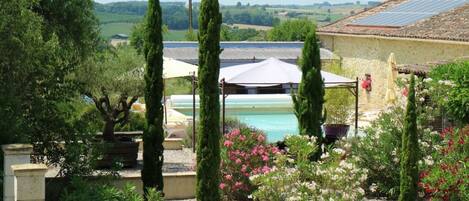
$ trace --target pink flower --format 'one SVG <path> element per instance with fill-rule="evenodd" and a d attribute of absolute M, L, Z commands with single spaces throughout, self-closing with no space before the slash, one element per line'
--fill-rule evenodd
<path fill-rule="evenodd" d="M 223 190 L 226 186 L 226 184 L 222 183 L 220 183 L 219 186 L 219 188 Z"/>
<path fill-rule="evenodd" d="M 263 173 L 267 173 L 271 170 L 270 167 L 266 166 L 263 166 L 262 171 Z"/>
<path fill-rule="evenodd" d="M 240 130 L 239 129 L 235 129 L 229 134 L 232 136 L 236 136 L 240 134 Z"/>
<path fill-rule="evenodd" d="M 224 142 L 224 146 L 227 147 L 231 147 L 233 144 L 233 142 L 229 140 L 227 140 Z"/>
<path fill-rule="evenodd" d="M 279 151 L 278 147 L 275 147 L 275 146 L 271 148 L 272 153 L 275 154 L 279 152 Z"/>
<path fill-rule="evenodd" d="M 243 164 L 241 170 L 241 172 L 244 172 L 242 173 L 246 172 L 247 168 L 247 166 Z"/>
<path fill-rule="evenodd" d="M 263 155 L 262 158 L 263 161 L 268 161 L 269 159 L 270 158 L 266 155 Z"/>
<path fill-rule="evenodd" d="M 246 140 L 246 136 L 244 135 L 240 135 L 239 138 L 240 141 L 242 141 Z"/>
<path fill-rule="evenodd" d="M 238 181 L 238 182 L 235 183 L 235 187 L 239 188 L 243 186 L 243 183 Z"/>
<path fill-rule="evenodd" d="M 258 142 L 264 142 L 265 138 L 264 135 L 260 134 L 257 138 Z"/>
<path fill-rule="evenodd" d="M 235 160 L 236 165 L 237 164 L 241 164 L 242 161 L 238 158 Z"/>
<path fill-rule="evenodd" d="M 224 176 L 226 180 L 232 180 L 232 175 L 229 174 Z"/>

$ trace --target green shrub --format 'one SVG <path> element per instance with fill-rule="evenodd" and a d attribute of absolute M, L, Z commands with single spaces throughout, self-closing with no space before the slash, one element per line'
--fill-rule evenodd
<path fill-rule="evenodd" d="M 454 119 L 456 121 L 463 124 L 469 123 L 469 61 L 465 61 L 463 62 L 457 62 L 438 66 L 438 67 L 433 69 L 430 73 L 431 83 L 433 84 L 432 87 L 439 88 L 440 93 L 433 93 L 432 98 L 445 108 Z"/>
<path fill-rule="evenodd" d="M 121 189 L 112 186 L 102 181 L 88 181 L 78 177 L 72 179 L 71 183 L 64 192 L 61 197 L 60 201 L 89 201 L 93 200 L 100 201 L 144 201 L 143 196 L 136 192 L 136 187 L 129 184 L 127 184 Z M 163 198 L 159 192 L 154 189 L 149 189 L 147 199 L 149 201 L 163 201 Z"/>
<path fill-rule="evenodd" d="M 359 168 L 355 164 L 358 158 L 348 155 L 351 144 L 339 142 L 337 148 L 323 154 L 320 161 L 312 162 L 309 159 L 311 154 L 315 153 L 318 148 L 315 137 L 310 138 L 307 136 L 290 136 L 285 139 L 289 149 L 287 154 L 278 154 L 275 158 L 275 165 L 270 171 L 250 178 L 258 188 L 252 195 L 255 200 L 340 200 L 347 201 L 362 200 L 365 194 L 364 190 L 361 186 L 367 177 L 367 169 Z"/>

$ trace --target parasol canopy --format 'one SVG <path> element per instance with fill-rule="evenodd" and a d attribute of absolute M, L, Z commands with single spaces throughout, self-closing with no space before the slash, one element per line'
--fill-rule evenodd
<path fill-rule="evenodd" d="M 397 100 L 396 95 L 396 84 L 395 82 L 397 78 L 397 74 L 396 65 L 397 64 L 394 53 L 391 53 L 388 59 L 387 80 L 387 87 L 386 91 L 385 100 L 387 104 L 394 104 L 396 101 Z"/>
<path fill-rule="evenodd" d="M 226 83 L 252 87 L 264 87 L 273 86 L 281 84 L 297 84 L 301 82 L 302 73 L 297 65 L 290 64 L 274 58 L 269 58 L 269 59 L 256 63 L 245 64 L 227 67 L 220 70 L 219 80 L 225 79 Z M 354 80 L 331 73 L 323 71 L 321 73 L 326 87 L 333 87 L 341 85 L 348 85 L 355 82 Z"/>

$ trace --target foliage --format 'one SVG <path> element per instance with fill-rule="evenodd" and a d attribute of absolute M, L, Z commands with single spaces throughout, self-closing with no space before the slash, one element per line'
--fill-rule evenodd
<path fill-rule="evenodd" d="M 186 33 L 185 35 L 185 39 L 188 41 L 197 41 L 197 35 L 196 31 L 195 33 L 193 29 L 189 29 Z"/>
<path fill-rule="evenodd" d="M 325 94 L 324 99 L 325 99 L 324 108 L 327 114 L 325 122 L 327 124 L 346 124 L 350 123 L 350 119 L 352 116 L 353 109 L 354 97 L 348 89 L 334 88 L 325 90 Z M 344 74 L 344 71 L 340 65 L 336 64 L 331 64 L 333 65 L 328 66 L 327 71 L 335 74 L 342 75 Z"/>
<path fill-rule="evenodd" d="M 96 182 L 96 181 L 91 182 L 80 178 L 73 178 L 70 184 L 64 192 L 61 197 L 61 201 L 88 201 L 92 200 L 109 201 L 144 201 L 144 198 L 140 194 L 136 192 L 136 188 L 130 184 L 126 184 L 122 189 L 119 189 L 101 181 Z M 160 193 L 154 189 L 148 189 L 147 201 L 162 201 L 164 200 Z"/>
<path fill-rule="evenodd" d="M 405 111 L 403 105 L 396 105 L 379 114 L 378 118 L 371 122 L 371 125 L 365 129 L 365 136 L 353 140 L 353 153 L 357 155 L 360 159 L 357 164 L 359 167 L 367 169 L 369 172 L 366 184 L 369 188 L 365 188 L 367 195 L 377 197 L 386 197 L 389 199 L 397 199 L 399 194 L 400 172 L 400 168 L 395 168 L 400 166 L 401 145 L 402 141 L 401 136 L 404 131 L 404 115 Z M 433 120 L 434 107 L 430 107 L 419 100 L 417 110 L 418 114 L 417 125 L 419 141 L 420 156 L 418 161 L 419 169 L 423 168 L 427 164 L 433 163 L 432 154 L 439 149 L 441 145 L 441 141 L 438 137 L 437 132 L 431 130 L 427 124 Z M 432 92 L 424 89 L 416 91 L 418 99 L 423 99 L 427 94 Z M 419 82 L 416 86 L 423 86 L 423 82 Z"/>
<path fill-rule="evenodd" d="M 103 136 L 105 140 L 112 141 L 116 140 L 114 136 L 114 129 L 115 125 L 124 126 L 128 121 L 132 105 L 136 102 L 143 91 L 143 82 L 139 76 L 132 73 L 139 70 L 143 67 L 142 57 L 135 52 L 130 46 L 120 46 L 113 50 L 105 50 L 97 56 L 96 61 L 89 64 L 86 68 L 82 68 L 77 78 L 84 83 L 85 89 L 85 94 L 92 99 L 96 107 L 100 113 L 104 121 Z"/>
<path fill-rule="evenodd" d="M 147 122 L 143 137 L 144 145 L 143 155 L 144 165 L 142 171 L 142 180 L 146 195 L 148 195 L 147 188 L 155 188 L 159 191 L 162 191 L 164 187 L 162 169 L 164 158 L 163 153 L 164 149 L 163 144 L 164 140 L 163 119 L 163 107 L 161 103 L 163 96 L 163 51 L 162 22 L 161 9 L 159 0 L 151 0 L 149 5 L 146 18 L 144 36 L 144 54 L 146 59 L 145 80 L 145 91 L 146 115 Z"/>
<path fill-rule="evenodd" d="M 268 36 L 268 40 L 271 41 L 305 41 L 307 37 L 311 32 L 313 30 L 315 30 L 315 25 L 312 21 L 305 19 L 301 19 L 299 20 L 289 20 L 282 22 L 274 27 L 273 29 L 269 31 Z"/>
<path fill-rule="evenodd" d="M 220 183 L 220 136 L 220 119 L 219 84 L 218 80 L 220 65 L 220 60 L 219 56 L 221 52 L 220 45 L 220 30 L 222 21 L 222 17 L 219 10 L 219 4 L 217 0 L 203 0 L 200 5 L 199 24 L 199 67 L 198 76 L 199 80 L 198 85 L 200 101 L 200 126 L 198 127 L 197 152 L 197 180 L 196 195 L 197 199 L 206 201 L 213 200 L 220 200 L 220 195 L 218 187 Z"/>
<path fill-rule="evenodd" d="M 224 41 L 245 41 L 252 40 L 259 35 L 258 31 L 255 31 L 257 30 L 251 28 L 247 29 L 240 29 L 236 27 L 234 28 L 232 28 L 226 25 L 223 25 L 221 29 L 221 40 Z"/>
<path fill-rule="evenodd" d="M 143 54 L 144 48 L 145 33 L 145 29 L 146 25 L 145 26 L 146 19 L 143 21 L 134 25 L 131 32 L 130 39 L 130 45 L 134 47 L 139 55 Z M 168 27 L 165 25 L 163 25 L 162 29 L 162 33 L 166 35 L 169 31 Z"/>
<path fill-rule="evenodd" d="M 462 61 L 458 62 L 448 64 L 441 65 L 433 69 L 430 73 L 431 82 L 433 87 L 440 88 L 440 93 L 432 94 L 432 98 L 445 108 L 444 109 L 453 117 L 455 121 L 464 124 L 469 123 L 469 77 L 467 76 L 469 73 L 469 61 Z"/>
<path fill-rule="evenodd" d="M 228 200 L 247 200 L 249 195 L 252 193 L 255 188 L 251 183 L 249 179 L 250 176 L 261 173 L 266 173 L 271 170 L 273 156 L 278 152 L 278 148 L 271 145 L 266 145 L 266 139 L 264 134 L 252 131 L 251 129 L 245 128 L 241 129 L 235 129 L 224 135 L 223 144 L 221 153 L 222 157 L 221 167 L 222 171 L 222 180 L 219 186 Z"/>
<path fill-rule="evenodd" d="M 324 83 L 321 74 L 321 63 L 319 46 L 317 42 L 315 30 L 311 29 L 303 48 L 301 63 L 302 79 L 298 89 L 298 93 L 292 96 L 294 104 L 294 111 L 298 121 L 300 134 L 303 135 L 315 136 L 319 139 L 316 142 L 320 145 L 323 141 L 323 135 L 321 126 L 323 122 L 324 118 L 322 113 L 324 100 Z M 312 160 L 318 160 L 322 150 L 317 149 L 315 154 L 312 155 Z"/>
<path fill-rule="evenodd" d="M 223 17 L 223 22 L 227 24 L 249 24 L 253 25 L 272 26 L 278 24 L 280 20 L 264 9 L 255 7 L 226 7 L 222 9 Z"/>
<path fill-rule="evenodd" d="M 97 25 L 91 7 L 91 1 L 28 1 L 20 0 L 18 1 L 1 1 L 0 6 L 0 34 L 3 39 L 0 43 L 0 49 L 3 53 L 0 57 L 1 68 L 0 97 L 2 116 L 0 127 L 8 136 L 1 136 L 1 144 L 8 143 L 28 142 L 34 145 L 34 150 L 37 154 L 33 159 L 39 162 L 45 162 L 49 165 L 60 166 L 60 174 L 64 176 L 90 174 L 90 148 L 92 144 L 91 138 L 95 131 L 89 129 L 88 122 L 83 121 L 76 103 L 81 101 L 78 95 L 81 88 L 75 75 L 95 51 L 97 40 Z"/>
<path fill-rule="evenodd" d="M 400 191 L 399 200 L 412 201 L 417 200 L 417 193 L 418 189 L 417 185 L 418 181 L 418 167 L 417 163 L 419 159 L 419 146 L 418 142 L 417 121 L 416 101 L 415 88 L 415 77 L 412 73 L 409 87 L 409 91 L 407 103 L 403 134 L 401 138 L 402 142 L 401 144 L 400 163 Z"/>
<path fill-rule="evenodd" d="M 315 137 L 301 136 L 290 136 L 285 139 L 289 151 L 285 154 L 278 154 L 275 158 L 275 166 L 267 173 L 256 175 L 251 177 L 252 181 L 260 187 L 252 195 L 255 200 L 361 200 L 364 196 L 364 190 L 360 187 L 367 177 L 366 170 L 358 168 L 354 163 L 359 159 L 348 155 L 351 144 L 343 144 L 343 148 L 336 148 L 326 153 L 321 156 L 321 161 L 313 162 L 309 161 L 309 157 L 318 147 Z"/>
<path fill-rule="evenodd" d="M 469 178 L 466 176 L 469 175 L 469 169 L 467 168 L 469 165 L 469 126 L 464 127 L 466 128 L 460 129 L 448 128 L 439 135 L 445 145 L 439 151 L 434 153 L 433 156 L 435 163 L 428 164 L 424 170 L 420 172 L 420 181 L 419 186 L 425 190 L 426 196 L 428 198 L 438 200 L 469 200 Z"/>

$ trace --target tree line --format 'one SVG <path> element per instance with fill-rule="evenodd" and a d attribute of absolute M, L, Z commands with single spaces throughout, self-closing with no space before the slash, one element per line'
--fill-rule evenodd
<path fill-rule="evenodd" d="M 272 26 L 279 23 L 279 19 L 273 16 L 273 14 L 268 12 L 262 7 L 223 7 L 222 11 L 223 17 L 223 23 L 230 24 L 247 24 L 268 26 Z M 114 3 L 104 4 L 95 3 L 95 12 L 99 13 L 103 15 L 108 14 L 115 14 L 108 17 L 116 18 L 116 15 L 127 15 L 126 17 L 131 18 L 130 21 L 134 21 L 134 17 L 129 17 L 133 15 L 142 17 L 144 16 L 148 6 L 147 2 L 118 2 Z M 173 2 L 169 3 L 161 3 L 163 24 L 167 25 L 169 29 L 179 30 L 182 29 L 187 29 L 189 26 L 189 21 L 188 17 L 189 13 L 187 7 L 181 2 Z M 193 28 L 198 30 L 198 22 L 197 18 L 199 11 L 198 5 L 197 4 L 193 6 Z M 121 19 L 123 23 L 130 20 Z M 104 22 L 105 23 L 110 21 L 107 18 Z M 112 22 L 116 22 L 113 19 Z"/>

